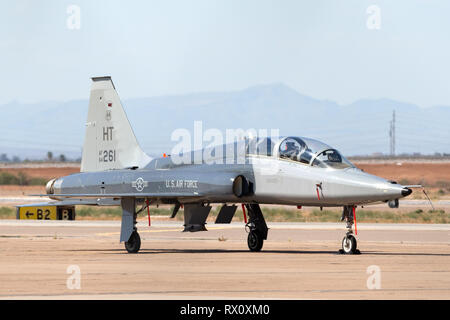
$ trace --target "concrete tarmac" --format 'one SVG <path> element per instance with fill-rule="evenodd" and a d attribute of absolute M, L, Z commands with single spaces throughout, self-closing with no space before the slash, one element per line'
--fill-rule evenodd
<path fill-rule="evenodd" d="M 209 232 L 183 233 L 181 222 L 154 221 L 150 228 L 144 219 L 138 225 L 142 243 L 140 254 L 128 254 L 119 242 L 120 221 L 32 221 L 0 220 L 0 299 L 295 299 L 450 299 L 450 225 L 390 224 L 358 224 L 358 247 L 361 251 L 361 255 L 342 255 L 337 253 L 346 230 L 344 224 L 324 223 L 268 223 L 270 230 L 262 251 L 257 253 L 249 252 L 246 243 L 247 235 L 241 222 L 228 225 L 208 225 Z M 69 266 L 77 266 L 80 271 L 80 289 L 70 289 L 72 273 L 67 273 Z"/>

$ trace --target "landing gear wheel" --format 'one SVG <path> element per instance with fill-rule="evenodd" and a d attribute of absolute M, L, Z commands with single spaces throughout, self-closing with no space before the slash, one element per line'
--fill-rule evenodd
<path fill-rule="evenodd" d="M 353 235 L 349 234 L 344 237 L 342 241 L 342 252 L 346 254 L 352 254 L 359 253 L 359 251 L 357 249 L 357 243 L 356 239 Z"/>
<path fill-rule="evenodd" d="M 141 244 L 141 240 L 139 235 L 137 231 L 133 231 L 133 232 L 127 242 L 125 242 L 125 247 L 129 254 L 130 253 L 136 253 L 139 251 Z"/>
<path fill-rule="evenodd" d="M 249 232 L 247 241 L 249 249 L 253 252 L 257 252 L 261 250 L 263 246 L 263 242 L 264 240 L 260 233 L 258 231 L 254 230 Z"/>

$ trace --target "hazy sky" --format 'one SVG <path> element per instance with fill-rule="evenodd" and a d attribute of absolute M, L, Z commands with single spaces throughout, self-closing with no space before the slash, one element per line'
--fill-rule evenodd
<path fill-rule="evenodd" d="M 389 98 L 417 104 L 424 107 L 435 105 L 450 105 L 450 0 L 371 0 L 276 1 L 250 0 L 112 1 L 5 0 L 0 2 L 0 105 L 13 100 L 29 102 L 88 98 L 91 76 L 112 75 L 122 99 L 137 97 L 205 91 L 228 91 L 264 83 L 283 82 L 302 93 L 317 98 L 349 103 L 361 98 Z M 370 5 L 376 5 L 380 10 L 380 29 L 369 29 L 366 24 L 371 15 L 366 12 Z M 66 22 L 73 16 L 66 11 L 72 3 L 80 8 L 80 29 L 69 29 Z"/>

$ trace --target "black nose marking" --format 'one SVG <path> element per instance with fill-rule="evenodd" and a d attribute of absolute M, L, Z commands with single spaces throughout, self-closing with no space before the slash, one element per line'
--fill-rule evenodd
<path fill-rule="evenodd" d="M 405 197 L 411 194 L 412 193 L 412 189 L 406 188 L 404 188 L 401 193 L 403 197 L 404 196 Z"/>

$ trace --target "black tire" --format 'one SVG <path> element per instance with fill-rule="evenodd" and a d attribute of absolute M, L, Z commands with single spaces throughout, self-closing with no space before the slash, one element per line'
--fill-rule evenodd
<path fill-rule="evenodd" d="M 342 241 L 342 249 L 344 253 L 349 254 L 353 254 L 357 252 L 357 243 L 356 239 L 353 235 L 349 234 L 344 237 Z"/>
<path fill-rule="evenodd" d="M 133 231 L 133 232 L 127 242 L 125 242 L 125 247 L 129 254 L 130 253 L 136 253 L 139 251 L 141 244 L 141 240 L 139 235 L 137 231 Z"/>
<path fill-rule="evenodd" d="M 247 241 L 250 251 L 255 252 L 261 251 L 261 248 L 262 250 L 264 240 L 259 232 L 254 230 L 254 231 L 249 232 Z"/>

